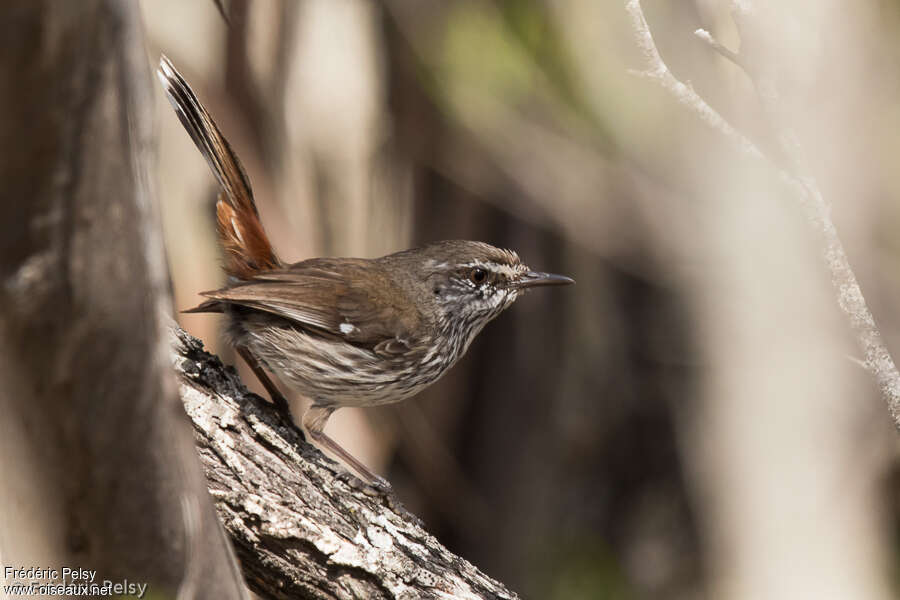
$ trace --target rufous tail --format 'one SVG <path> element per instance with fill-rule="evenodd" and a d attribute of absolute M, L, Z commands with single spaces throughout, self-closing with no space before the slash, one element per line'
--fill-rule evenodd
<path fill-rule="evenodd" d="M 229 275 L 242 279 L 248 279 L 258 272 L 277 268 L 281 265 L 274 252 L 260 221 L 253 197 L 250 182 L 238 158 L 208 112 L 199 101 L 189 85 L 164 54 L 157 73 L 168 98 L 180 120 L 197 147 L 205 158 L 223 189 L 219 195 L 216 207 L 218 236 L 225 251 L 225 270 Z"/>

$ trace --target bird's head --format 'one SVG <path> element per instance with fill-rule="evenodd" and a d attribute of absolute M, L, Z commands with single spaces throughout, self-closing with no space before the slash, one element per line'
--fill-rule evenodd
<path fill-rule="evenodd" d="M 413 274 L 410 283 L 416 287 L 416 295 L 433 308 L 439 328 L 463 343 L 465 349 L 477 333 L 490 321 L 511 305 L 517 298 L 532 287 L 571 284 L 575 281 L 565 276 L 533 271 L 523 263 L 515 252 L 498 248 L 482 242 L 451 240 L 431 244 L 390 256 L 395 260 L 408 261 L 408 273 Z"/>

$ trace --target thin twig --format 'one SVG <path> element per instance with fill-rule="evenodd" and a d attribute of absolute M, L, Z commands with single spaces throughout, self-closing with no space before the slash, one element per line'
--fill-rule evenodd
<path fill-rule="evenodd" d="M 625 6 L 631 18 L 636 41 L 644 56 L 646 67 L 643 71 L 630 71 L 634 75 L 654 80 L 673 95 L 678 102 L 696 114 L 700 120 L 732 142 L 743 155 L 765 162 L 777 170 L 781 180 L 802 198 L 804 205 L 808 204 L 807 200 L 808 192 L 800 179 L 779 167 L 770 157 L 763 153 L 755 143 L 734 127 L 689 86 L 683 83 L 673 75 L 659 54 L 642 10 L 639 0 L 626 0 Z"/>
<path fill-rule="evenodd" d="M 757 159 L 765 159 L 764 155 L 752 141 L 733 127 L 716 111 L 710 106 L 690 87 L 674 77 L 660 56 L 644 16 L 639 0 L 626 0 L 626 8 L 630 14 L 637 43 L 643 54 L 647 68 L 635 74 L 656 81 L 665 89 L 674 95 L 681 104 L 690 109 L 707 125 L 723 134 L 734 144 L 741 153 Z"/>
<path fill-rule="evenodd" d="M 715 51 L 725 58 L 739 67 L 744 71 L 749 73 L 749 66 L 739 54 L 729 49 L 713 37 L 710 32 L 701 28 L 694 31 L 695 36 L 705 42 Z"/>
<path fill-rule="evenodd" d="M 815 180 L 804 167 L 806 161 L 797 137 L 790 127 L 786 126 L 781 116 L 779 96 L 773 78 L 765 78 L 746 68 L 746 60 L 742 57 L 739 62 L 725 55 L 743 68 L 754 83 L 764 109 L 776 128 L 780 148 L 796 171 L 791 173 L 779 169 L 781 177 L 794 191 L 811 224 L 822 240 L 822 252 L 836 292 L 838 304 L 849 320 L 863 354 L 865 367 L 875 377 L 895 425 L 900 430 L 900 374 L 885 344 L 866 302 L 830 215 L 830 209 Z M 639 0 L 626 0 L 625 6 L 631 18 L 635 40 L 644 57 L 646 68 L 641 74 L 656 81 L 674 96 L 676 100 L 699 116 L 701 120 L 733 142 L 747 155 L 764 159 L 774 166 L 774 162 L 744 135 L 729 124 L 697 94 L 672 75 L 660 56 L 644 16 Z M 742 36 L 750 25 L 747 21 L 756 13 L 752 0 L 735 0 L 732 4 L 733 16 Z M 705 37 L 697 30 L 696 34 L 709 43 L 720 55 L 724 48 L 707 33 Z"/>

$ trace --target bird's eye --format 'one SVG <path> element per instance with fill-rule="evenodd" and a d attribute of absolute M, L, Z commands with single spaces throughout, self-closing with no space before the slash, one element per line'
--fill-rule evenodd
<path fill-rule="evenodd" d="M 472 282 L 476 284 L 480 284 L 484 282 L 487 278 L 487 271 L 484 269 L 476 267 L 470 271 L 469 277 Z"/>

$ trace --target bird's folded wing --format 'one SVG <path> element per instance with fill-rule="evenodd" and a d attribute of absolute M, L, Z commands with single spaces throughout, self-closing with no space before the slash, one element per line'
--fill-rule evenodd
<path fill-rule="evenodd" d="M 415 343 L 411 336 L 419 329 L 422 317 L 407 297 L 380 269 L 371 267 L 371 263 L 357 259 L 314 259 L 293 265 L 283 270 L 265 272 L 250 280 L 225 289 L 203 293 L 215 302 L 235 304 L 267 312 L 284 318 L 314 333 L 322 333 L 370 348 L 382 355 L 396 355 L 408 353 Z"/>

